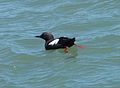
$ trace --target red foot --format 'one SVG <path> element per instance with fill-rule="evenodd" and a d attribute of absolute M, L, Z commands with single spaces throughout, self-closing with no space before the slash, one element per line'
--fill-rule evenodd
<path fill-rule="evenodd" d="M 86 46 L 80 45 L 75 45 L 79 48 L 83 48 L 81 49 L 86 48 Z"/>
<path fill-rule="evenodd" d="M 77 45 L 77 47 L 82 48 L 86 48 L 86 46 L 81 45 Z"/>
<path fill-rule="evenodd" d="M 64 53 L 68 53 L 68 47 L 65 47 L 64 49 Z"/>

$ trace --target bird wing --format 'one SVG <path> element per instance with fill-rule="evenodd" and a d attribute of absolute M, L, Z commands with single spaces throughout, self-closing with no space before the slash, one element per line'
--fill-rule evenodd
<path fill-rule="evenodd" d="M 55 49 L 64 48 L 66 46 L 63 46 L 63 45 L 59 43 L 60 39 L 56 39 L 48 43 L 46 43 L 45 47 L 47 50 L 51 49 Z"/>
<path fill-rule="evenodd" d="M 56 45 L 59 41 L 59 39 L 56 39 L 52 41 L 47 45 Z"/>

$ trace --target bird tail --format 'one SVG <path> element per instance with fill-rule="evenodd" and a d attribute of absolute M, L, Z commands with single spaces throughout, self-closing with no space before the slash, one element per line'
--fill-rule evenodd
<path fill-rule="evenodd" d="M 72 41 L 75 42 L 75 38 L 72 38 Z"/>

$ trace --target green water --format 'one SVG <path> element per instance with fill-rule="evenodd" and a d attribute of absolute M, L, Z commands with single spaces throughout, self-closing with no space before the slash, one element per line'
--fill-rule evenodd
<path fill-rule="evenodd" d="M 120 88 L 120 0 L 0 0 L 0 88 Z M 45 31 L 50 32 L 57 37 L 63 36 L 76 37 L 76 42 L 79 46 L 81 44 L 87 46 L 85 49 L 77 49 L 75 46 L 69 49 L 69 53 L 65 54 L 62 50 L 45 51 L 44 46 L 44 42 L 42 39 L 38 39 L 33 37 L 40 34 Z"/>

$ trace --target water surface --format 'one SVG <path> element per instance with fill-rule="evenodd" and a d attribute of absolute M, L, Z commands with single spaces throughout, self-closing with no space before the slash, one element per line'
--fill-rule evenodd
<path fill-rule="evenodd" d="M 120 86 L 120 0 L 0 0 L 0 88 L 119 88 Z M 45 31 L 53 33 L 56 37 L 63 36 L 76 37 L 76 42 L 78 45 L 82 44 L 88 47 L 84 49 L 77 49 L 75 46 L 70 49 L 68 54 L 64 54 L 63 50 L 45 51 L 44 46 L 44 41 L 40 39 L 33 37 L 40 34 Z"/>

